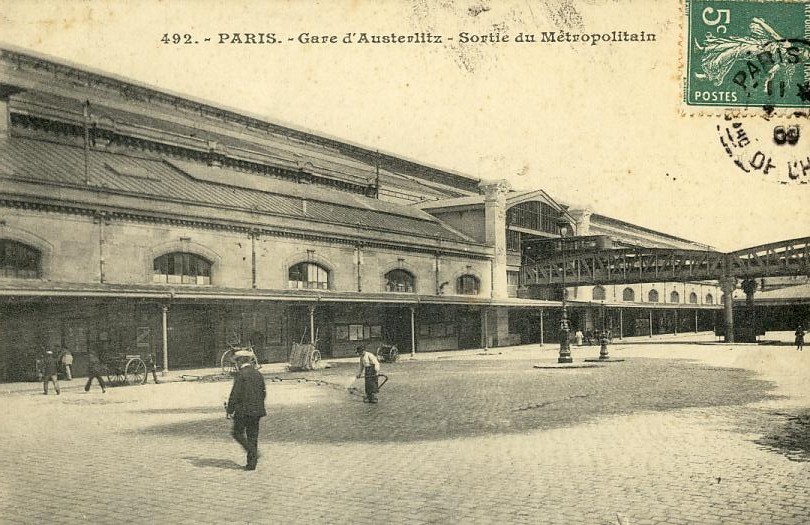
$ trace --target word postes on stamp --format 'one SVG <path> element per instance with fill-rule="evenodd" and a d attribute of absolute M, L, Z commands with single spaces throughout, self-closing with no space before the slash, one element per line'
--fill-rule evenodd
<path fill-rule="evenodd" d="M 685 104 L 692 106 L 752 107 L 769 107 L 810 108 L 810 1 L 796 1 L 790 0 L 767 2 L 756 0 L 687 0 L 687 59 L 685 93 Z"/>

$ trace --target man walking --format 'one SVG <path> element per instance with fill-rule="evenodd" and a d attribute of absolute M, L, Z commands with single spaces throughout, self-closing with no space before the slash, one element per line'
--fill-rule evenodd
<path fill-rule="evenodd" d="M 101 376 L 101 364 L 96 354 L 91 351 L 88 354 L 88 380 L 84 388 L 84 392 L 89 392 L 93 379 L 97 379 L 103 393 L 106 393 L 106 387 L 102 377 Z"/>
<path fill-rule="evenodd" d="M 146 384 L 148 379 L 150 372 L 156 385 L 160 383 L 156 374 L 156 365 L 155 360 L 152 354 L 150 352 L 145 356 L 144 361 L 146 369 L 144 376 L 143 384 Z"/>
<path fill-rule="evenodd" d="M 55 388 L 57 395 L 60 395 L 60 391 L 57 374 L 58 374 L 58 367 L 57 362 L 51 350 L 47 350 L 44 359 L 44 376 L 43 381 L 44 395 L 48 395 L 49 383 L 52 382 Z"/>
<path fill-rule="evenodd" d="M 67 381 L 72 381 L 72 375 L 73 355 L 67 347 L 63 347 L 61 358 L 61 362 L 65 371 L 65 377 Z"/>
<path fill-rule="evenodd" d="M 362 346 L 358 346 L 355 351 L 360 357 L 360 368 L 356 378 L 365 377 L 365 397 L 364 401 L 371 403 L 378 403 L 377 396 L 379 391 L 378 380 L 378 375 L 380 368 L 380 364 L 378 358 L 372 353 L 365 350 Z"/>
<path fill-rule="evenodd" d="M 265 404 L 266 390 L 264 378 L 258 370 L 252 366 L 251 360 L 253 356 L 251 352 L 243 351 L 237 351 L 234 355 L 238 368 L 227 405 L 226 411 L 233 420 L 232 436 L 244 449 L 247 454 L 247 462 L 245 470 L 256 470 L 258 457 L 258 439 L 260 418 L 266 416 Z"/>

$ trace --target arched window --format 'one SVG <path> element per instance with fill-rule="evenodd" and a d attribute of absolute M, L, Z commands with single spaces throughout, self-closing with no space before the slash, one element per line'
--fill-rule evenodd
<path fill-rule="evenodd" d="M 724 305 L 725 304 L 726 296 L 727 295 L 723 294 L 721 296 L 720 303 Z"/>
<path fill-rule="evenodd" d="M 705 298 L 705 303 L 708 304 L 714 304 L 713 301 L 714 301 L 713 296 L 711 293 L 708 293 Z"/>
<path fill-rule="evenodd" d="M 460 276 L 457 280 L 457 293 L 463 295 L 478 295 L 480 290 L 480 281 L 476 276 L 467 274 Z"/>
<path fill-rule="evenodd" d="M 593 288 L 592 293 L 592 299 L 595 300 L 601 300 L 599 301 L 605 300 L 606 296 L 605 288 L 600 285 L 598 285 Z"/>
<path fill-rule="evenodd" d="M 386 284 L 384 289 L 388 292 L 396 292 L 413 293 L 415 290 L 414 281 L 414 276 L 405 270 L 397 269 L 389 272 L 385 275 Z"/>
<path fill-rule="evenodd" d="M 289 288 L 302 289 L 329 289 L 329 274 L 328 270 L 317 264 L 309 262 L 301 262 L 290 267 L 288 274 Z"/>
<path fill-rule="evenodd" d="M 689 303 L 692 304 L 697 304 L 698 301 L 698 297 L 696 293 L 695 292 L 691 292 L 689 296 Z"/>
<path fill-rule="evenodd" d="M 659 300 L 659 295 L 657 291 L 653 289 L 649 291 L 648 296 L 648 301 L 652 303 L 657 303 Z"/>
<path fill-rule="evenodd" d="M 634 302 L 635 300 L 635 293 L 633 289 L 629 287 L 626 287 L 623 291 L 623 301 Z"/>
<path fill-rule="evenodd" d="M 6 239 L 0 239 L 0 277 L 24 279 L 35 279 L 41 277 L 41 255 L 40 251 L 32 247 L 14 240 Z"/>
<path fill-rule="evenodd" d="M 153 264 L 153 283 L 187 284 L 209 285 L 211 276 L 211 262 L 204 258 L 195 254 L 182 252 L 175 252 L 162 255 L 154 259 Z"/>
<path fill-rule="evenodd" d="M 670 295 L 670 303 L 679 303 L 680 301 L 680 297 L 678 292 L 676 291 L 672 291 Z"/>

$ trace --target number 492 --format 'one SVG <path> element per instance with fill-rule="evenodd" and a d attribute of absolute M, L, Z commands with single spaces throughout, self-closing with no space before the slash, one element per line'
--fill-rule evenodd
<path fill-rule="evenodd" d="M 194 43 L 190 34 L 169 33 L 165 33 L 160 40 L 165 44 L 190 44 Z"/>

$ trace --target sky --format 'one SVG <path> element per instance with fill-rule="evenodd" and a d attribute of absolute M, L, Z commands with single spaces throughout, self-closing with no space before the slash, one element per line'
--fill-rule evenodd
<path fill-rule="evenodd" d="M 561 202 L 727 250 L 810 235 L 810 185 L 787 180 L 787 162 L 810 156 L 810 129 L 805 118 L 764 117 L 762 110 L 727 120 L 721 110 L 696 111 L 681 102 L 686 53 L 685 16 L 678 0 L 565 0 L 255 1 L 52 1 L 0 0 L 0 43 L 32 51 L 257 116 L 267 120 L 343 140 L 477 178 L 508 180 L 516 190 L 542 189 Z M 769 173 L 742 171 L 726 153 L 717 134 L 735 122 L 746 132 L 754 147 L 776 165 Z M 622 31 L 655 34 L 654 43 L 515 43 L 518 33 L 539 35 L 544 31 L 583 33 Z M 443 36 L 441 44 L 368 44 L 357 42 L 363 33 L 380 35 L 426 33 Z M 808 135 L 792 146 L 776 146 L 772 139 L 774 125 L 803 125 Z M 234 33 L 274 34 L 278 44 L 232 43 Z M 510 42 L 460 42 L 463 34 L 509 36 Z M 336 36 L 338 43 L 302 43 L 300 34 Z M 197 44 L 163 43 L 161 37 L 176 34 Z M 349 32 L 354 43 L 341 42 Z M 220 44 L 220 34 L 230 35 Z"/>

